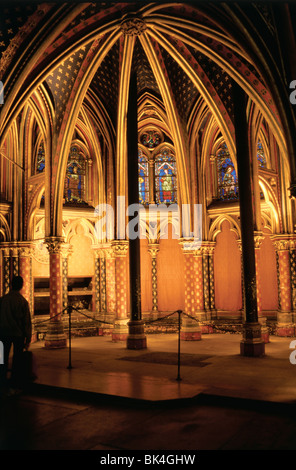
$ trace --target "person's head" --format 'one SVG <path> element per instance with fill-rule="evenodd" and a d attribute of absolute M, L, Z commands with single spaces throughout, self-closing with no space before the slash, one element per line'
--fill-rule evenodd
<path fill-rule="evenodd" d="M 12 290 L 19 291 L 22 289 L 23 285 L 23 278 L 20 276 L 15 276 L 12 278 L 11 285 Z"/>

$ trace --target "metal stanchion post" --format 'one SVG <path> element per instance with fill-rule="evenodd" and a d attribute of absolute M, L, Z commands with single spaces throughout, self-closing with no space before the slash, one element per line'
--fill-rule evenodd
<path fill-rule="evenodd" d="M 177 381 L 181 381 L 182 380 L 180 376 L 180 337 L 181 321 L 181 317 L 182 311 L 180 310 L 176 311 L 178 312 L 178 370 Z"/>
<path fill-rule="evenodd" d="M 67 367 L 67 369 L 72 369 L 71 358 L 71 314 L 73 309 L 72 306 L 68 306 L 69 324 L 69 363 Z"/>

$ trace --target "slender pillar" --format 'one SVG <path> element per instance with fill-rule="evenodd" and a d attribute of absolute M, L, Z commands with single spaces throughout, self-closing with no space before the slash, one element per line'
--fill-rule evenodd
<path fill-rule="evenodd" d="M 49 251 L 50 273 L 50 320 L 45 338 L 45 348 L 51 349 L 58 348 L 62 348 L 66 347 L 66 336 L 64 332 L 63 323 L 61 317 L 63 306 L 63 299 L 62 295 L 63 291 L 62 278 L 62 256 L 61 252 L 63 243 L 63 239 L 56 237 L 51 237 L 45 240 Z"/>
<path fill-rule="evenodd" d="M 94 250 L 94 303 L 95 317 L 98 317 L 101 311 L 100 292 L 100 263 L 101 251 L 95 245 Z"/>
<path fill-rule="evenodd" d="M 216 317 L 215 298 L 214 273 L 214 256 L 215 242 L 207 242 L 203 242 L 201 250 L 202 254 L 202 266 L 203 288 L 204 304 L 203 325 L 201 325 L 202 333 L 213 333 L 213 328 L 206 323 Z"/>
<path fill-rule="evenodd" d="M 182 247 L 184 258 L 184 272 L 185 294 L 185 301 L 184 310 L 189 316 L 184 315 L 182 319 L 182 325 L 180 337 L 183 340 L 201 340 L 201 327 L 198 320 L 196 316 L 195 305 L 195 274 L 194 270 L 195 264 L 195 260 L 194 256 L 196 251 L 193 243 L 185 239 L 181 239 L 180 243 Z"/>
<path fill-rule="evenodd" d="M 260 272 L 260 248 L 265 237 L 259 232 L 254 234 L 254 239 L 255 255 L 256 277 L 257 299 L 258 320 L 261 325 L 261 335 L 262 339 L 265 343 L 269 343 L 269 333 L 268 328 L 266 322 L 266 317 L 263 316 L 262 311 L 262 290 Z"/>
<path fill-rule="evenodd" d="M 232 92 L 234 107 L 234 119 L 236 143 L 240 205 L 240 217 L 242 241 L 242 255 L 243 261 L 245 305 L 243 331 L 243 336 L 240 347 L 241 355 L 248 356 L 261 356 L 265 354 L 265 345 L 261 337 L 261 326 L 258 320 L 257 302 L 256 279 L 255 253 L 254 246 L 254 218 L 252 202 L 251 177 L 251 170 L 248 139 L 248 130 L 246 110 L 246 94 L 234 80 L 232 83 Z"/>
<path fill-rule="evenodd" d="M 115 317 L 116 309 L 116 295 L 115 262 L 115 255 L 110 243 L 110 245 L 105 249 L 106 271 L 106 308 L 107 312 L 105 318 L 105 320 L 109 322 L 113 322 Z"/>
<path fill-rule="evenodd" d="M 128 302 L 127 293 L 127 263 L 128 245 L 128 241 L 124 240 L 117 240 L 112 242 L 115 258 L 116 301 L 116 314 L 112 336 L 112 341 L 123 341 L 127 339 L 128 333 L 128 317 L 127 300 Z"/>
<path fill-rule="evenodd" d="M 13 246 L 11 247 L 12 259 L 12 275 L 15 276 L 19 275 L 19 263 L 18 252 L 18 248 L 17 246 Z"/>
<path fill-rule="evenodd" d="M 203 262 L 202 249 L 199 249 L 194 252 L 194 287 L 195 307 L 195 311 L 196 317 L 203 321 L 205 313 L 204 308 L 204 297 L 203 274 Z"/>
<path fill-rule="evenodd" d="M 158 317 L 158 293 L 157 272 L 157 255 L 159 251 L 159 244 L 157 243 L 149 243 L 148 246 L 148 252 L 150 253 L 151 257 L 152 264 L 151 271 L 152 295 L 152 318 L 154 319 Z"/>
<path fill-rule="evenodd" d="M 10 288 L 11 275 L 10 270 L 10 264 L 11 266 L 10 259 L 10 249 L 7 245 L 6 247 L 2 248 L 3 258 L 3 295 L 7 294 L 9 292 Z"/>
<path fill-rule="evenodd" d="M 61 251 L 62 259 L 62 308 L 65 309 L 68 307 L 68 260 L 71 253 L 71 249 L 70 245 L 68 245 L 64 244 Z"/>
<path fill-rule="evenodd" d="M 19 268 L 19 275 L 22 277 L 24 282 L 22 292 L 21 292 L 28 302 L 32 319 L 33 319 L 34 307 L 34 291 L 32 271 L 32 247 L 26 242 L 19 242 L 19 258 L 18 262 Z M 37 336 L 34 327 L 34 323 L 32 320 L 32 342 L 37 340 Z"/>
<path fill-rule="evenodd" d="M 294 336 L 295 330 L 293 322 L 292 307 L 291 275 L 290 264 L 290 246 L 289 235 L 283 235 L 273 236 L 272 239 L 276 250 L 277 266 L 278 292 L 278 310 L 277 317 L 276 334 L 279 336 Z"/>
<path fill-rule="evenodd" d="M 136 219 L 136 224 L 138 232 L 138 236 L 129 236 L 129 262 L 130 284 L 130 299 L 131 319 L 128 324 L 129 328 L 129 334 L 127 340 L 127 349 L 145 349 L 147 345 L 146 337 L 144 333 L 144 323 L 142 319 L 141 302 L 141 280 L 140 257 L 140 215 L 138 210 L 136 214 L 130 214 L 129 221 Z M 139 205 L 138 176 L 138 123 L 137 100 L 137 78 L 136 73 L 132 73 L 130 80 L 129 97 L 127 119 L 127 136 L 128 158 L 128 202 L 129 206 L 134 205 Z"/>
<path fill-rule="evenodd" d="M 293 322 L 295 325 L 296 321 L 296 239 L 292 238 L 291 240 L 290 238 L 290 264 L 291 286 L 291 294 L 292 310 L 293 314 L 292 315 Z"/>

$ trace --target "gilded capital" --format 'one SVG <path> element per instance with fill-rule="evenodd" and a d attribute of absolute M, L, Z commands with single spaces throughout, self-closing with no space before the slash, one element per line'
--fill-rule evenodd
<path fill-rule="evenodd" d="M 61 253 L 62 248 L 64 243 L 64 241 L 63 237 L 49 237 L 45 239 L 45 243 L 50 254 L 57 253 Z"/>
<path fill-rule="evenodd" d="M 159 253 L 159 244 L 157 243 L 150 243 L 152 244 L 148 244 L 148 251 L 150 254 L 152 258 L 156 258 L 157 256 L 158 251 Z"/>
<path fill-rule="evenodd" d="M 282 251 L 289 250 L 290 246 L 290 236 L 288 235 L 283 234 L 281 235 L 280 235 L 272 237 L 272 241 L 275 247 L 276 251 Z"/>
<path fill-rule="evenodd" d="M 124 257 L 126 256 L 128 252 L 129 242 L 126 240 L 116 240 L 112 242 L 112 245 L 113 251 L 116 257 Z"/>

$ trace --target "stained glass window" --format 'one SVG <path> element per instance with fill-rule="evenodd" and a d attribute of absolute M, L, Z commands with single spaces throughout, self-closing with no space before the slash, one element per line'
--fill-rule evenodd
<path fill-rule="evenodd" d="M 177 190 L 176 167 L 176 161 L 174 156 L 170 149 L 164 148 L 158 155 L 155 160 L 155 195 L 156 203 L 159 204 L 163 203 L 168 204 L 177 203 Z"/>
<path fill-rule="evenodd" d="M 223 200 L 233 200 L 238 198 L 238 185 L 236 172 L 228 150 L 226 144 L 223 144 L 217 154 L 217 160 L 218 182 L 218 199 Z"/>
<path fill-rule="evenodd" d="M 258 140 L 257 149 L 257 154 L 258 164 L 259 168 L 266 168 L 266 159 L 264 151 L 262 144 L 260 140 Z"/>
<path fill-rule="evenodd" d="M 36 168 L 38 173 L 40 173 L 44 171 L 45 167 L 45 154 L 44 145 L 43 141 L 42 141 L 39 146 L 37 154 L 37 163 Z"/>
<path fill-rule="evenodd" d="M 70 152 L 68 160 L 66 173 L 65 184 L 64 198 L 66 203 L 83 203 L 85 198 L 85 161 L 84 157 L 80 152 L 78 146 L 71 146 Z"/>
<path fill-rule="evenodd" d="M 159 133 L 155 130 L 146 130 L 141 136 L 141 143 L 146 147 L 149 149 L 153 149 L 158 146 L 161 142 L 161 137 Z"/>
<path fill-rule="evenodd" d="M 149 166 L 147 157 L 146 157 L 141 149 L 139 149 L 138 154 L 138 172 L 139 194 L 139 203 L 142 204 L 148 204 L 149 202 Z"/>

